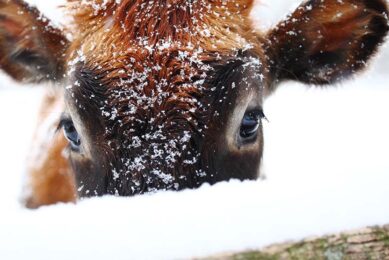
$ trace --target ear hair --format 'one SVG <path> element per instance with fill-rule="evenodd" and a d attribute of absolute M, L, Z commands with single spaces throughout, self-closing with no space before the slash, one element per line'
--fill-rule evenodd
<path fill-rule="evenodd" d="M 64 72 L 65 54 L 68 45 L 68 41 L 61 31 L 53 27 L 48 19 L 43 16 L 36 8 L 31 7 L 21 0 L 12 0 L 6 1 L 0 0 L 0 68 L 16 80 L 24 82 L 38 82 L 46 80 L 58 80 L 63 77 Z"/>
<path fill-rule="evenodd" d="M 277 81 L 288 80 L 296 80 L 311 84 L 330 84 L 346 78 L 363 69 L 384 39 L 389 29 L 388 20 L 388 7 L 385 0 L 311 0 L 305 2 L 290 16 L 267 34 L 267 39 L 265 45 L 266 52 L 271 66 L 271 73 Z"/>

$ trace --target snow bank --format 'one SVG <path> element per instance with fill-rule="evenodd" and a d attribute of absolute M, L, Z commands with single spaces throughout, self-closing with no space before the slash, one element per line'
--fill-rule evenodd
<path fill-rule="evenodd" d="M 352 180 L 341 179 L 337 180 L 310 180 L 304 183 L 267 181 L 266 182 L 224 183 L 211 187 L 204 187 L 200 190 L 177 193 L 162 193 L 151 196 L 140 196 L 129 199 L 108 197 L 104 198 L 87 200 L 77 205 L 61 205 L 34 211 L 21 210 L 3 213 L 0 239 L 1 259 L 171 259 L 178 259 L 196 256 L 206 256 L 213 253 L 259 247 L 288 239 L 300 239 L 307 235 L 318 235 L 375 224 L 386 224 L 389 216 L 387 176 L 375 174 L 373 179 L 357 176 Z"/>
<path fill-rule="evenodd" d="M 388 62 L 389 50 L 388 46 L 373 64 L 373 69 L 350 82 L 328 89 L 307 88 L 297 83 L 287 83 L 265 103 L 265 112 L 270 122 L 265 124 L 265 147 L 264 170 L 267 179 L 255 182 L 238 182 L 222 183 L 211 187 L 207 185 L 197 190 L 179 192 L 163 192 L 153 195 L 124 198 L 105 197 L 86 200 L 74 205 L 58 205 L 34 211 L 24 210 L 18 202 L 21 186 L 23 163 L 30 139 L 41 94 L 41 89 L 20 88 L 4 76 L 0 76 L 0 116 L 2 124 L 0 130 L 0 201 L 3 207 L 0 217 L 0 259 L 172 259 L 202 256 L 229 251 L 257 248 L 274 243 L 298 239 L 308 236 L 325 234 L 372 225 L 389 223 L 389 134 L 389 111 Z M 296 5 L 296 1 L 269 1 L 263 2 L 254 12 L 254 16 L 266 16 L 270 26 Z"/>

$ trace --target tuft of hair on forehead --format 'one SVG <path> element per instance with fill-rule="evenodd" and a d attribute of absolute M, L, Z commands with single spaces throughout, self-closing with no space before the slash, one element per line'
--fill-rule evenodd
<path fill-rule="evenodd" d="M 154 14 L 161 15 L 161 21 L 163 18 L 163 11 L 166 11 L 174 15 L 175 12 L 178 16 L 178 13 L 190 15 L 181 17 L 184 20 L 177 20 L 177 25 L 180 23 L 185 22 L 192 14 L 207 10 L 216 12 L 217 14 L 225 17 L 231 14 L 236 15 L 242 15 L 247 16 L 251 10 L 254 0 L 156 0 L 92 0 L 88 1 L 78 0 L 67 0 L 67 6 L 74 16 L 78 25 L 84 25 L 94 19 L 103 19 L 108 17 L 117 12 L 126 12 L 133 13 L 143 9 L 149 11 L 148 15 L 152 16 L 154 11 L 159 12 Z M 207 15 L 205 12 L 203 15 Z"/>
<path fill-rule="evenodd" d="M 83 41 L 89 36 L 94 35 L 94 42 L 102 39 L 103 35 L 123 42 L 123 40 L 137 44 L 142 41 L 147 40 L 147 46 L 154 46 L 162 42 L 179 42 L 184 45 L 188 43 L 200 46 L 205 49 L 210 50 L 241 48 L 248 44 L 246 38 L 251 37 L 252 28 L 249 16 L 254 0 L 125 0 L 96 0 L 90 1 L 68 0 L 68 9 L 73 17 L 77 38 L 76 40 Z"/>

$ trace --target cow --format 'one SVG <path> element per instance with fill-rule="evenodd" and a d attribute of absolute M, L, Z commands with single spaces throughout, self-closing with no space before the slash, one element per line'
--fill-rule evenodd
<path fill-rule="evenodd" d="M 258 178 L 263 150 L 262 121 L 266 119 L 262 102 L 276 90 L 280 82 L 292 80 L 318 86 L 330 85 L 348 78 L 363 70 L 384 40 L 388 31 L 388 6 L 384 0 L 309 0 L 304 2 L 282 22 L 265 33 L 257 29 L 250 14 L 254 0 L 67 0 L 64 8 L 72 19 L 64 29 L 57 28 L 35 8 L 20 0 L 0 0 L 0 69 L 20 83 L 50 83 L 44 98 L 28 168 L 26 207 L 34 208 L 59 202 L 74 202 L 80 198 L 105 195 L 128 196 L 164 190 L 179 190 L 198 187 L 205 183 L 213 184 L 231 179 L 254 180 Z"/>

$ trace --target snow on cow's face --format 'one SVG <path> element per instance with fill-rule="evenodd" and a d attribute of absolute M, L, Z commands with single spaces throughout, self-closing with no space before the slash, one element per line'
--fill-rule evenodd
<path fill-rule="evenodd" d="M 262 106 L 266 71 L 265 58 L 257 35 L 252 33 L 247 16 L 250 9 L 249 0 L 236 3 L 219 1 L 211 4 L 206 1 L 175 1 L 175 6 L 168 2 L 140 1 L 123 1 L 119 4 L 110 3 L 99 9 L 92 8 L 90 13 L 76 9 L 75 20 L 85 21 L 85 16 L 92 18 L 93 27 L 81 23 L 78 28 L 84 28 L 82 40 L 73 42 L 69 70 L 69 83 L 66 94 L 69 109 L 64 118 L 71 131 L 65 131 L 73 149 L 71 160 L 82 196 L 108 194 L 129 195 L 162 189 L 179 189 L 196 187 L 206 182 L 210 183 L 237 178 L 242 180 L 257 178 L 262 154 L 262 128 L 261 121 L 264 116 Z M 230 11 L 236 13 L 231 18 L 225 15 Z M 219 24 L 222 16 L 225 25 Z"/>
<path fill-rule="evenodd" d="M 201 60 L 192 53 L 172 52 L 167 53 L 156 50 L 152 55 L 136 60 L 140 55 L 129 54 L 129 65 L 123 67 L 97 70 L 85 64 L 80 64 L 75 68 L 72 78 L 73 83 L 67 90 L 68 112 L 64 117 L 65 132 L 71 144 L 73 166 L 77 175 L 78 185 L 84 189 L 80 190 L 82 196 L 108 194 L 128 195 L 162 189 L 179 189 L 196 187 L 206 182 L 210 183 L 235 178 L 243 180 L 257 178 L 262 154 L 262 120 L 264 116 L 262 105 L 264 85 L 264 68 L 262 59 L 253 52 L 239 50 L 223 57 L 218 53 L 207 54 L 207 60 Z M 149 64 L 143 67 L 137 64 Z"/>

